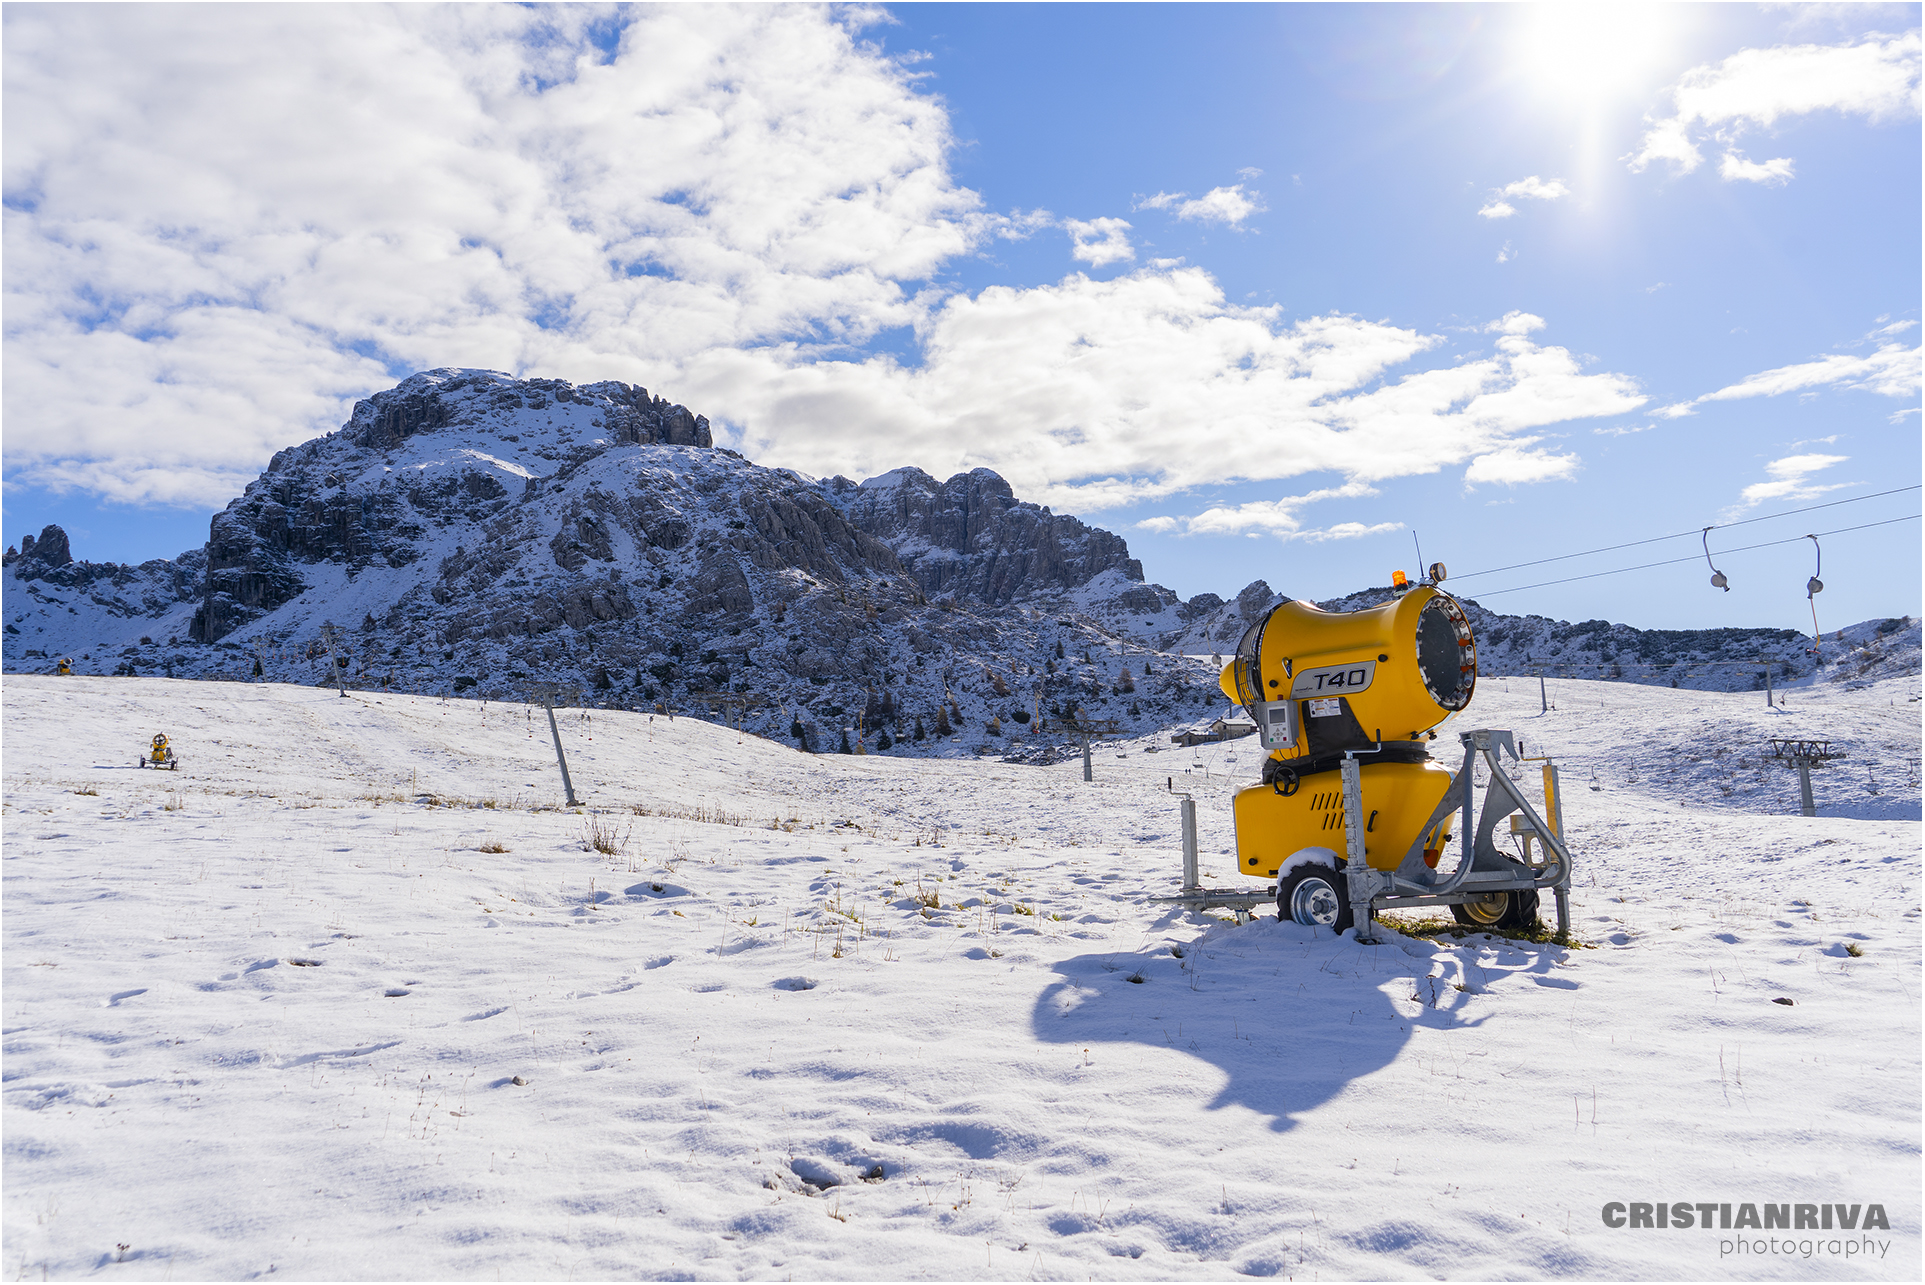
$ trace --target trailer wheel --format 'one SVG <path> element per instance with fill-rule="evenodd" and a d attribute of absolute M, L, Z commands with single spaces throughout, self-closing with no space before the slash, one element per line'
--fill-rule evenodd
<path fill-rule="evenodd" d="M 1347 882 L 1341 873 L 1323 862 L 1310 862 L 1296 867 L 1280 884 L 1278 892 L 1279 920 L 1307 926 L 1323 926 L 1338 934 L 1354 926 L 1354 918 L 1347 894 Z"/>
<path fill-rule="evenodd" d="M 1539 894 L 1534 890 L 1511 890 L 1482 894 L 1466 902 L 1452 905 L 1451 910 L 1458 923 L 1466 927 L 1487 929 L 1528 930 L 1536 926 L 1539 912 Z"/>

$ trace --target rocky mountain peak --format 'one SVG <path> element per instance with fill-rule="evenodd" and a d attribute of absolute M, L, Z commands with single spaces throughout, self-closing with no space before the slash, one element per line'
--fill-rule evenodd
<path fill-rule="evenodd" d="M 33 569 L 44 571 L 65 566 L 73 561 L 69 539 L 64 529 L 55 524 L 48 524 L 42 530 L 37 540 L 33 535 L 24 535 L 18 547 L 7 546 L 0 564 L 9 567 L 21 564 L 16 574 Z"/>

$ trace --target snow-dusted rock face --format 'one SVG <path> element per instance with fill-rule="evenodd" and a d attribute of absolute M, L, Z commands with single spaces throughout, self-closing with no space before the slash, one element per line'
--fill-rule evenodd
<path fill-rule="evenodd" d="M 1516 616 L 1492 612 L 1469 597 L 1461 599 L 1476 636 L 1480 673 L 1530 674 L 1540 667 L 1553 676 L 1628 681 L 1721 691 L 1764 689 L 1768 664 L 1772 682 L 1781 685 L 1818 678 L 1823 681 L 1849 681 L 1876 662 L 1876 678 L 1918 672 L 1919 621 L 1909 618 L 1865 623 L 1825 634 L 1822 647 L 1815 650 L 1812 637 L 1794 630 L 1762 628 L 1722 628 L 1695 630 L 1644 630 L 1600 620 L 1571 623 L 1536 615 Z M 1389 600 L 1395 591 L 1384 586 L 1317 604 L 1327 611 L 1356 610 Z"/>
<path fill-rule="evenodd" d="M 207 550 L 208 570 L 204 601 L 189 630 L 195 641 L 213 642 L 295 598 L 309 585 L 302 567 L 338 563 L 353 577 L 371 566 L 406 567 L 424 557 L 449 530 L 472 531 L 518 502 L 533 498 L 615 447 L 651 444 L 708 448 L 712 442 L 708 421 L 641 389 L 610 381 L 577 388 L 559 380 L 518 380 L 493 372 L 437 369 L 358 403 L 349 422 L 333 435 L 276 453 L 263 476 L 212 522 Z M 583 563 L 573 539 L 563 539 L 556 563 L 577 572 Z M 598 547 L 591 522 L 583 537 L 590 549 Z"/>
<path fill-rule="evenodd" d="M 76 625 L 101 620 L 117 623 L 108 627 L 114 633 L 152 634 L 164 631 L 163 620 L 170 620 L 178 633 L 185 605 L 199 597 L 204 583 L 205 553 L 193 549 L 174 559 L 153 559 L 138 565 L 74 561 L 66 533 L 58 525 L 48 525 L 37 537 L 25 535 L 17 548 L 8 546 L 3 558 L 7 622 L 2 630 L 9 667 L 32 645 L 19 625 L 30 616 L 70 618 Z M 67 640 L 51 644 L 65 651 Z"/>
<path fill-rule="evenodd" d="M 1193 655 L 1217 654 L 1229 658 L 1245 631 L 1287 597 L 1272 590 L 1266 581 L 1257 579 L 1227 602 L 1213 594 L 1199 595 L 1184 605 L 1181 629 L 1165 644 L 1170 650 Z"/>
<path fill-rule="evenodd" d="M 1015 498 L 1008 482 L 989 469 L 977 469 L 942 482 L 914 467 L 896 470 L 858 486 L 839 476 L 827 485 L 854 525 L 888 545 L 924 593 L 1003 605 L 1040 591 L 1069 591 L 1108 571 L 1118 571 L 1125 581 L 1141 582 L 1142 569 L 1121 537 Z"/>

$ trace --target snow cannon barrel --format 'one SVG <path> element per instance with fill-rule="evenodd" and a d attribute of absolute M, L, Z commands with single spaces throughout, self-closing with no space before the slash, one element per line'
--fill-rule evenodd
<path fill-rule="evenodd" d="M 1249 629 L 1219 680 L 1224 692 L 1256 720 L 1263 747 L 1270 752 L 1259 784 L 1238 792 L 1235 808 L 1239 870 L 1247 876 L 1272 876 L 1312 851 L 1336 870 L 1346 845 L 1341 765 L 1354 751 L 1361 773 L 1362 838 L 1366 863 L 1374 869 L 1395 870 L 1410 852 L 1442 848 L 1452 818 L 1424 829 L 1452 781 L 1450 770 L 1432 761 L 1426 747 L 1434 728 L 1470 704 L 1477 665 L 1473 634 L 1462 605 L 1430 584 L 1422 584 L 1377 607 L 1333 614 L 1294 600 L 1282 603 Z"/>
<path fill-rule="evenodd" d="M 1258 722 L 1266 747 L 1298 758 L 1374 748 L 1378 742 L 1416 740 L 1471 702 L 1477 667 L 1474 639 L 1466 613 L 1454 598 L 1427 584 L 1376 607 L 1350 612 L 1326 612 L 1304 602 L 1284 601 L 1244 633 L 1233 661 L 1221 672 L 1220 687 Z"/>

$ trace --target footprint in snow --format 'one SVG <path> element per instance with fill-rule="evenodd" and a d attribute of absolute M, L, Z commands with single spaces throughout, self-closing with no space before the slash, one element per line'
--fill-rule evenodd
<path fill-rule="evenodd" d="M 817 980 L 801 976 L 795 976 L 776 980 L 774 984 L 775 989 L 794 991 L 804 991 L 813 989 L 819 984 Z"/>

